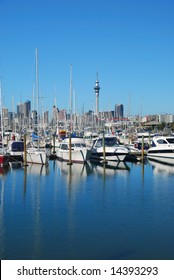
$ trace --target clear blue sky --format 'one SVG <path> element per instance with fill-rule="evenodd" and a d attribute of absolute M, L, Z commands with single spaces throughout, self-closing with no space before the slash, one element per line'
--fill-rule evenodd
<path fill-rule="evenodd" d="M 130 115 L 142 114 L 174 113 L 174 0 L 57 0 L 0 0 L 0 76 L 2 76 L 3 96 L 3 104 L 12 111 L 12 97 L 13 95 L 15 108 L 18 103 L 32 100 L 33 83 L 35 82 L 35 49 L 38 48 L 39 58 L 39 74 L 40 94 L 44 97 L 42 106 L 46 109 L 50 110 L 54 104 L 56 95 L 56 102 L 59 109 L 69 109 L 70 67 L 72 63 L 73 81 L 73 87 L 76 97 L 76 108 L 79 114 L 84 110 L 95 109 L 95 97 L 94 88 L 97 71 L 100 84 L 99 111 L 114 110 L 115 104 L 123 103 L 125 110 L 125 115 L 130 102 Z"/>

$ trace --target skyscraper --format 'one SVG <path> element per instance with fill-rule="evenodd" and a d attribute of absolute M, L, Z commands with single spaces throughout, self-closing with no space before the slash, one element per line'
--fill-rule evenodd
<path fill-rule="evenodd" d="M 123 104 L 116 104 L 115 107 L 115 118 L 119 120 L 123 119 L 124 113 L 124 108 Z"/>
<path fill-rule="evenodd" d="M 29 117 L 31 110 L 31 101 L 27 100 L 23 105 L 23 109 L 24 117 L 30 118 Z"/>

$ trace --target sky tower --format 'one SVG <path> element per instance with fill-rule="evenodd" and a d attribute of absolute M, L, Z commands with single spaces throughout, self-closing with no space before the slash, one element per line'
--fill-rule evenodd
<path fill-rule="evenodd" d="M 97 72 L 97 76 L 94 89 L 95 90 L 96 98 L 96 109 L 95 113 L 98 118 L 99 108 L 99 92 L 100 90 L 98 78 L 98 74 Z"/>

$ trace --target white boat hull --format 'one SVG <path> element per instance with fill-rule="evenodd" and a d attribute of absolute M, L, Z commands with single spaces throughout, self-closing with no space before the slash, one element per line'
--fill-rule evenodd
<path fill-rule="evenodd" d="M 48 164 L 48 160 L 47 153 L 45 151 L 30 149 L 28 149 L 27 152 L 26 157 L 27 163 L 30 163 L 43 164 L 43 165 Z"/>
<path fill-rule="evenodd" d="M 158 161 L 164 163 L 173 164 L 174 166 L 174 153 L 163 153 L 165 154 L 161 153 L 157 154 L 158 153 L 149 153 L 151 154 L 147 154 L 147 157 L 150 159 Z"/>
<path fill-rule="evenodd" d="M 71 150 L 71 157 L 70 154 L 70 150 L 63 150 L 58 148 L 56 151 L 56 155 L 58 159 L 64 161 L 69 162 L 71 159 L 71 162 L 78 163 L 85 163 L 87 160 L 87 151 L 86 149 L 82 150 L 84 149 L 78 150 Z"/>
<path fill-rule="evenodd" d="M 98 148 L 91 153 L 90 159 L 94 160 L 98 160 L 100 161 L 104 160 L 111 161 L 124 161 L 126 156 L 129 154 L 129 151 L 125 148 L 118 147 L 120 148 L 106 147 L 105 150 L 105 157 L 104 155 L 104 151 L 103 147 L 99 147 L 101 148 Z"/>

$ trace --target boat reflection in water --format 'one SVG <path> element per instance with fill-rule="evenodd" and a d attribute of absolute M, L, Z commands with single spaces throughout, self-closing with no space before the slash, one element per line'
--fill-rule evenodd
<path fill-rule="evenodd" d="M 59 169 L 60 169 L 61 175 L 66 176 L 67 180 L 71 180 L 72 181 L 70 182 L 75 184 L 83 180 L 89 175 L 93 172 L 92 171 L 90 165 L 88 163 L 84 164 L 73 163 L 72 165 L 68 165 L 66 162 L 62 161 L 56 160 L 56 164 Z"/>
<path fill-rule="evenodd" d="M 118 174 L 125 175 L 125 171 L 130 171 L 130 169 L 126 163 L 127 162 L 121 161 L 108 161 L 105 163 L 97 163 L 91 162 L 91 166 L 92 170 L 95 174 L 102 175 L 112 176 L 116 174 Z"/>
<path fill-rule="evenodd" d="M 49 173 L 49 165 L 32 164 L 28 164 L 26 168 L 28 174 L 35 175 L 48 175 Z"/>
<path fill-rule="evenodd" d="M 167 175 L 165 176 L 170 175 L 174 175 L 174 165 L 170 165 L 170 164 L 163 163 L 153 160 L 148 159 L 149 163 L 152 165 L 153 169 L 153 173 L 156 175 Z"/>
<path fill-rule="evenodd" d="M 0 178 L 2 175 L 2 177 L 6 175 L 10 170 L 10 166 L 9 165 L 5 167 L 0 167 Z"/>
<path fill-rule="evenodd" d="M 88 176 L 92 174 L 99 175 L 112 176 L 116 174 L 117 173 L 124 175 L 126 170 L 126 172 L 130 170 L 129 166 L 124 162 L 112 161 L 108 161 L 108 162 L 104 164 L 99 162 L 95 163 L 91 162 L 87 162 L 85 165 L 79 164 L 67 165 L 67 163 L 58 161 L 56 161 L 57 166 L 60 168 L 62 175 L 63 175 L 67 176 L 67 180 L 71 179 L 71 183 L 76 183 L 83 180 L 84 179 Z"/>

